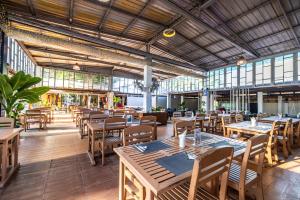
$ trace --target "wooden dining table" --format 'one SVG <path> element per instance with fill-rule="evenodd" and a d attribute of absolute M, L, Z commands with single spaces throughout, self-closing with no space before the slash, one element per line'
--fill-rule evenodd
<path fill-rule="evenodd" d="M 88 152 L 87 152 L 91 163 L 92 165 L 96 165 L 95 158 L 95 143 L 96 133 L 104 134 L 105 128 L 104 122 L 99 122 L 95 123 L 87 122 L 88 134 Z M 117 130 L 123 130 L 129 125 L 124 126 L 124 123 L 110 123 L 110 124 L 109 128 L 105 129 L 108 130 L 109 129 L 110 131 Z"/>
<path fill-rule="evenodd" d="M 235 132 L 253 135 L 260 134 L 266 134 L 270 135 L 270 133 L 272 130 L 272 124 L 268 123 L 258 122 L 256 126 L 252 126 L 250 121 L 244 121 L 242 122 L 229 124 L 225 126 L 227 133 L 227 135 L 231 135 L 231 133 Z M 272 157 L 272 153 L 271 148 L 272 148 L 270 144 L 272 142 L 272 138 L 269 139 L 269 144 L 267 147 L 267 155 L 268 163 L 271 167 L 273 164 Z"/>
<path fill-rule="evenodd" d="M 119 157 L 119 200 L 122 200 L 124 193 L 124 172 L 127 168 L 146 189 L 146 200 L 152 200 L 157 196 L 169 189 L 175 184 L 188 179 L 192 174 L 193 160 L 190 160 L 188 166 L 181 162 L 173 162 L 173 169 L 168 168 L 161 161 L 165 159 L 171 159 L 180 156 L 187 156 L 187 153 L 192 153 L 197 156 L 198 156 L 206 152 L 210 149 L 226 145 L 239 147 L 234 152 L 234 156 L 235 158 L 244 154 L 246 146 L 245 142 L 219 136 L 207 133 L 201 133 L 201 138 L 200 146 L 193 146 L 193 136 L 186 136 L 185 148 L 180 148 L 178 138 L 176 137 L 153 142 L 158 142 L 168 146 L 167 148 L 147 153 L 141 152 L 133 145 L 124 147 L 114 148 L 114 150 Z M 172 171 L 177 168 L 180 172 Z M 187 160 L 189 159 L 185 158 L 183 159 Z M 184 167 L 184 170 L 180 169 Z"/>
<path fill-rule="evenodd" d="M 294 136 L 296 137 L 297 141 L 297 146 L 300 147 L 300 119 L 294 118 L 283 117 L 275 116 L 269 116 L 271 117 L 262 118 L 261 121 L 269 122 L 273 123 L 271 122 L 277 121 L 282 123 L 286 123 L 288 121 L 286 120 L 292 119 L 291 137 L 289 138 L 290 140 L 291 145 L 294 145 Z"/>
<path fill-rule="evenodd" d="M 19 167 L 18 156 L 19 144 L 20 132 L 23 131 L 23 128 L 0 128 L 0 138 L 1 156 L 2 154 L 1 161 L 1 171 L 0 184 L 0 188 L 2 188 L 9 180 L 14 173 Z"/>

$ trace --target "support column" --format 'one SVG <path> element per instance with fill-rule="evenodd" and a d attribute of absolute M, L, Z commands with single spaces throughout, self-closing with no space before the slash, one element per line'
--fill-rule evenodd
<path fill-rule="evenodd" d="M 7 55 L 7 49 L 8 51 L 7 44 L 7 38 L 4 32 L 0 30 L 0 74 L 4 74 L 4 73 L 6 70 L 5 63 L 6 65 Z M 3 111 L 0 103 L 0 117 L 5 115 L 4 109 Z"/>
<path fill-rule="evenodd" d="M 210 110 L 210 95 L 208 91 L 205 91 L 202 97 L 202 101 L 204 102 L 204 108 L 206 113 L 208 113 Z"/>
<path fill-rule="evenodd" d="M 152 82 L 152 58 L 150 57 L 148 57 L 146 58 L 147 64 L 148 65 L 144 66 L 144 88 L 143 103 L 144 111 L 147 112 L 151 112 L 152 108 L 152 98 L 151 94 L 150 89 Z M 149 52 L 149 47 L 147 47 L 147 48 Z"/>
<path fill-rule="evenodd" d="M 87 95 L 87 106 L 90 110 L 91 106 L 90 107 L 91 104 L 91 95 Z"/>
<path fill-rule="evenodd" d="M 172 98 L 171 94 L 167 94 L 167 108 L 171 108 L 171 96 Z"/>
<path fill-rule="evenodd" d="M 108 105 L 108 109 L 113 109 L 114 107 L 113 102 L 114 92 L 107 92 L 107 96 L 108 102 L 107 101 Z"/>
<path fill-rule="evenodd" d="M 263 113 L 263 92 L 257 92 L 257 109 L 258 107 L 257 112 L 259 113 Z"/>
<path fill-rule="evenodd" d="M 211 111 L 215 110 L 214 102 L 215 96 L 212 92 L 209 97 L 209 105 L 210 103 L 209 110 L 207 111 Z"/>
<path fill-rule="evenodd" d="M 278 96 L 278 113 L 282 113 L 283 112 L 283 108 L 282 110 L 283 106 L 283 100 L 282 96 Z"/>

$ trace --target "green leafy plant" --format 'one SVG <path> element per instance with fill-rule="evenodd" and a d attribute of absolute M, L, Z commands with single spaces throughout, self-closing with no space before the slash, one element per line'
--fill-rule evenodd
<path fill-rule="evenodd" d="M 40 82 L 42 78 L 36 77 L 32 77 L 31 75 L 27 75 L 21 71 L 10 77 L 6 75 L 0 74 L 0 101 L 2 106 L 6 113 L 6 116 L 8 117 L 15 118 L 15 124 L 19 114 L 24 108 L 24 103 L 30 103 L 28 104 L 36 103 L 40 101 L 40 96 L 45 93 L 49 91 L 49 87 L 32 87 Z"/>
<path fill-rule="evenodd" d="M 184 100 L 180 105 L 179 110 L 186 110 L 186 102 Z"/>

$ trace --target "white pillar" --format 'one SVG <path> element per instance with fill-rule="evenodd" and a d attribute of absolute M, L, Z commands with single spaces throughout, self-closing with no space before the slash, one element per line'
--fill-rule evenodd
<path fill-rule="evenodd" d="M 259 113 L 263 113 L 263 92 L 257 92 L 257 105 L 258 107 L 257 112 Z"/>
<path fill-rule="evenodd" d="M 180 103 L 181 105 L 184 101 L 184 96 L 180 96 Z"/>
<path fill-rule="evenodd" d="M 167 94 L 167 108 L 171 108 L 171 94 Z"/>
<path fill-rule="evenodd" d="M 209 92 L 207 92 L 205 96 L 202 96 L 202 100 L 204 103 L 205 112 L 208 113 L 210 110 L 210 103 Z"/>
<path fill-rule="evenodd" d="M 108 104 L 108 109 L 113 109 L 114 107 L 113 102 L 114 92 L 107 92 Z"/>
<path fill-rule="evenodd" d="M 100 106 L 100 100 L 101 98 L 99 94 L 97 97 L 97 108 L 101 107 Z"/>
<path fill-rule="evenodd" d="M 283 111 L 282 107 L 283 109 L 283 101 L 281 100 L 283 100 L 282 96 L 278 96 L 278 113 L 282 113 Z"/>
<path fill-rule="evenodd" d="M 147 58 L 147 64 L 148 65 L 144 66 L 144 88 L 143 103 L 144 111 L 147 112 L 151 112 L 152 108 L 152 102 L 151 104 L 152 99 L 150 89 L 152 82 L 152 74 L 151 59 Z"/>
<path fill-rule="evenodd" d="M 216 96 L 212 93 L 211 95 L 210 93 L 209 100 L 210 106 L 208 111 L 214 111 L 215 109 L 214 103 L 215 97 Z"/>
<path fill-rule="evenodd" d="M 87 98 L 87 107 L 90 108 L 91 108 L 90 103 L 91 105 L 91 95 L 88 95 Z"/>

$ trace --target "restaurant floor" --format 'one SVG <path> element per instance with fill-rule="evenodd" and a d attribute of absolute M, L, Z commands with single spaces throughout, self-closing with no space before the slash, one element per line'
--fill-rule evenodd
<path fill-rule="evenodd" d="M 87 146 L 87 139 L 80 140 L 78 130 L 72 122 L 69 115 L 63 114 L 57 114 L 53 123 L 48 125 L 48 129 L 41 131 L 34 129 L 22 134 L 22 138 L 20 144 L 20 160 L 21 166 L 19 170 L 7 186 L 0 191 L 0 200 L 40 200 L 44 199 L 75 200 L 116 200 L 118 196 L 118 158 L 114 154 L 106 158 L 106 165 L 91 166 L 88 158 L 86 154 Z M 265 199 L 275 200 L 278 199 L 284 199 L 289 200 L 300 199 L 300 149 L 295 149 L 294 154 L 285 162 L 275 167 L 266 169 L 263 177 Z M 168 123 L 168 126 L 158 128 L 159 138 L 170 137 L 172 130 L 172 125 Z"/>

